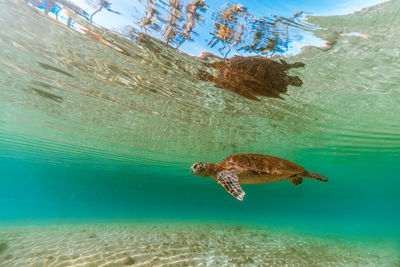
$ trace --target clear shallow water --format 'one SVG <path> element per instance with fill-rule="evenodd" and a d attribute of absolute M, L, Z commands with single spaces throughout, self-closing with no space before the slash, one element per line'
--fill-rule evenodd
<path fill-rule="evenodd" d="M 166 266 L 170 265 L 179 266 L 230 266 L 234 265 L 241 266 L 391 266 L 397 263 L 392 255 L 396 253 L 391 246 L 379 244 L 371 244 L 355 242 L 348 242 L 338 239 L 326 239 L 315 236 L 301 236 L 291 233 L 256 227 L 250 227 L 212 224 L 185 224 L 163 225 L 149 223 L 145 224 L 75 224 L 43 226 L 10 227 L 0 228 L 0 235 L 10 241 L 8 251 L 19 251 L 19 255 L 27 255 L 23 257 L 17 257 L 11 253 L 5 256 L 4 264 L 46 266 L 150 266 Z"/>
<path fill-rule="evenodd" d="M 289 70 L 291 75 L 298 75 L 303 81 L 303 87 L 289 87 L 284 99 L 261 98 L 261 102 L 255 102 L 195 78 L 197 71 L 202 68 L 200 59 L 144 37 L 132 41 L 90 25 L 81 18 L 83 24 L 125 50 L 124 54 L 109 47 L 98 37 L 77 32 L 19 1 L 1 1 L 0 12 L 1 27 L 0 74 L 1 78 L 0 103 L 0 222 L 6 224 L 104 221 L 109 222 L 168 221 L 236 223 L 267 226 L 310 234 L 350 237 L 365 240 L 391 241 L 391 249 L 398 249 L 400 237 L 399 157 L 400 153 L 399 91 L 400 77 L 399 19 L 400 1 L 392 1 L 351 15 L 327 17 L 307 16 L 307 23 L 315 26 L 314 34 L 331 43 L 326 49 L 312 47 L 304 49 L 302 54 L 287 58 L 288 62 L 305 62 L 305 68 Z M 247 196 L 244 202 L 236 201 L 211 179 L 192 176 L 189 172 L 190 164 L 199 161 L 218 162 L 227 155 L 235 153 L 261 153 L 283 157 L 329 177 L 329 183 L 323 184 L 309 180 L 297 187 L 287 182 L 243 186 Z"/>

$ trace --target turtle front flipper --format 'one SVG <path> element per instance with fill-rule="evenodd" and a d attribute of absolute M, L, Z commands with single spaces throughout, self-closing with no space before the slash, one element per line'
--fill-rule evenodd
<path fill-rule="evenodd" d="M 228 171 L 220 171 L 217 175 L 217 182 L 225 188 L 227 192 L 234 196 L 237 199 L 242 201 L 245 194 L 245 193 L 242 189 L 239 184 L 239 179 L 236 173 Z"/>

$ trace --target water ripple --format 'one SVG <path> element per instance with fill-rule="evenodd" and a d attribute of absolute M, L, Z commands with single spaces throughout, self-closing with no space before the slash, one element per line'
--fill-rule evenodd
<path fill-rule="evenodd" d="M 203 64 L 223 60 L 216 56 L 209 59 L 188 55 L 144 33 L 137 33 L 123 36 L 91 25 L 84 18 L 76 19 L 82 25 L 79 31 L 71 28 L 19 1 L 1 2 L 0 18 L 7 31 L 1 31 L 0 74 L 2 82 L 0 93 L 0 147 L 7 156 L 18 156 L 18 152 L 23 151 L 44 159 L 74 160 L 80 157 L 101 157 L 119 161 L 162 162 L 169 164 L 187 164 L 198 159 L 219 160 L 228 154 L 249 152 L 284 155 L 288 156 L 311 149 L 327 154 L 378 153 L 397 154 L 400 150 L 400 125 L 395 118 L 399 112 L 398 75 L 400 63 L 387 55 L 399 53 L 393 46 L 400 38 L 396 22 L 386 31 L 382 40 L 382 29 L 387 23 L 384 14 L 390 16 L 400 3 L 394 1 L 361 13 L 338 17 L 307 17 L 308 25 L 319 25 L 311 30 L 330 41 L 330 49 L 314 48 L 305 49 L 302 54 L 287 59 L 289 63 L 306 62 L 305 68 L 289 70 L 288 74 L 300 76 L 304 83 L 302 87 L 289 87 L 286 94 L 281 94 L 282 99 L 262 98 L 260 102 L 255 102 L 196 78 L 199 71 L 205 69 L 213 75 L 217 71 Z M 371 36 L 365 39 L 355 35 L 336 34 L 339 32 L 358 32 Z M 363 23 L 353 25 L 347 20 L 357 20 Z M 90 35 L 83 27 L 90 28 Z M 399 21 L 395 15 L 391 20 Z"/>

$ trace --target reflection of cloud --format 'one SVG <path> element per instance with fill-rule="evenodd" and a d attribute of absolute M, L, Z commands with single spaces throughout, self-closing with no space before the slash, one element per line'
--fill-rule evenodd
<path fill-rule="evenodd" d="M 309 32 L 304 32 L 303 38 L 302 39 L 291 42 L 287 51 L 283 54 L 287 56 L 291 56 L 300 53 L 302 49 L 306 46 L 310 46 L 310 45 L 318 47 L 324 46 L 326 45 L 326 41 L 314 35 L 313 33 Z"/>
<path fill-rule="evenodd" d="M 350 33 L 341 33 L 342 36 L 352 36 L 361 38 L 366 39 L 370 38 L 370 35 L 357 32 L 352 32 Z"/>
<path fill-rule="evenodd" d="M 204 51 L 208 49 L 207 45 L 206 47 L 206 42 L 205 44 L 193 42 L 185 42 L 180 48 L 180 50 L 184 51 L 189 54 L 195 56 L 200 55 L 202 51 Z"/>

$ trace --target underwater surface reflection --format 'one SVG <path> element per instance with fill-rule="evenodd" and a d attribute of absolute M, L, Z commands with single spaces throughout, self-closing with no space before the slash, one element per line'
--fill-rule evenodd
<path fill-rule="evenodd" d="M 400 48 L 397 44 L 400 40 L 400 1 L 389 1 L 351 14 L 336 16 L 314 16 L 292 1 L 271 5 L 275 10 L 269 11 L 261 3 L 229 1 L 137 1 L 124 11 L 124 1 L 13 0 L 0 2 L 0 170 L 0 266 L 19 266 L 33 262 L 39 266 L 56 264 L 185 265 L 260 265 L 281 266 L 286 264 L 324 266 L 397 266 L 400 262 L 400 200 L 399 189 L 400 127 L 398 116 L 400 110 Z M 329 177 L 329 182 L 323 184 L 308 180 L 296 187 L 286 182 L 242 186 L 247 195 L 243 202 L 236 201 L 211 179 L 203 179 L 190 174 L 190 166 L 195 162 L 219 162 L 228 155 L 240 153 L 267 154 L 287 159 Z"/>

